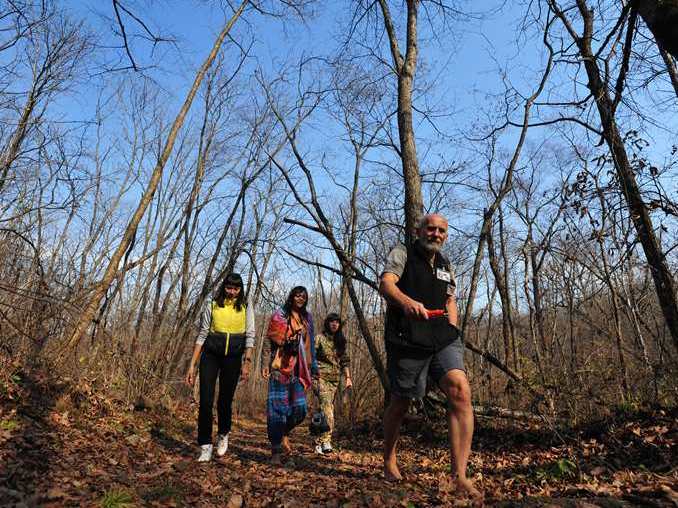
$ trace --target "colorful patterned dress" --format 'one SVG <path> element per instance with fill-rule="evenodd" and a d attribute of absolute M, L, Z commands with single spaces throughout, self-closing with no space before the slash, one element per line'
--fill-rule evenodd
<path fill-rule="evenodd" d="M 267 406 L 267 430 L 273 453 L 280 453 L 282 438 L 303 421 L 307 412 L 307 403 L 305 391 L 311 386 L 312 378 L 318 375 L 313 321 L 310 313 L 298 320 L 285 314 L 283 310 L 278 310 L 271 317 L 262 355 L 262 361 L 268 361 L 270 372 Z"/>

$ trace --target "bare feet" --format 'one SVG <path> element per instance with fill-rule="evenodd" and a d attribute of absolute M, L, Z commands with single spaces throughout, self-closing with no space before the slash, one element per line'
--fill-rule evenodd
<path fill-rule="evenodd" d="M 482 493 L 474 487 L 472 482 L 468 478 L 464 477 L 465 478 L 458 477 L 456 480 L 456 485 L 458 490 L 465 493 L 474 500 L 481 500 L 483 497 Z"/>
<path fill-rule="evenodd" d="M 389 462 L 391 461 L 384 461 L 384 476 L 385 480 L 389 481 L 393 481 L 397 482 L 402 481 L 403 478 L 395 461 Z"/>
<path fill-rule="evenodd" d="M 288 436 L 283 436 L 281 443 L 281 446 L 283 453 L 287 454 L 291 454 L 292 450 L 290 445 Z"/>

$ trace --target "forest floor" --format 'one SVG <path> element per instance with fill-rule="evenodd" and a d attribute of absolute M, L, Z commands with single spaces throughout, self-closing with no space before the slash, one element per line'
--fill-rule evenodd
<path fill-rule="evenodd" d="M 282 466 L 270 466 L 265 424 L 261 421 L 238 419 L 231 435 L 231 447 L 225 456 L 205 465 L 196 463 L 195 426 L 196 405 L 175 403 L 174 407 L 132 408 L 96 394 L 81 385 L 78 390 L 49 379 L 45 374 L 20 372 L 0 386 L 0 506 L 101 506 L 107 508 L 138 506 L 226 506 L 231 508 L 267 506 L 370 507 L 469 506 L 471 501 L 457 495 L 450 481 L 449 458 L 443 428 L 430 430 L 412 422 L 405 430 L 400 455 L 405 481 L 396 485 L 383 480 L 380 455 L 382 441 L 379 422 L 368 422 L 343 432 L 336 440 L 337 451 L 329 456 L 314 456 L 307 426 L 295 430 L 291 438 L 294 449 L 293 459 Z M 656 412 L 598 423 L 564 437 L 537 425 L 478 418 L 470 469 L 477 485 L 485 492 L 485 506 L 570 506 L 575 507 L 678 506 L 678 413 Z"/>

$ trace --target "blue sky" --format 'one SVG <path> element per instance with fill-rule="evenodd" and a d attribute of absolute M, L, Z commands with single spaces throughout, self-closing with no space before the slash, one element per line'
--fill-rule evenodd
<path fill-rule="evenodd" d="M 420 8 L 420 67 L 436 78 L 438 83 L 430 95 L 432 102 L 453 112 L 450 117 L 437 120 L 444 133 L 459 141 L 446 157 L 456 159 L 473 156 L 463 153 L 466 144 L 459 133 L 478 135 L 482 133 L 471 130 L 482 109 L 492 111 L 492 95 L 504 91 L 499 67 L 506 68 L 508 79 L 525 96 L 533 90 L 543 63 L 543 49 L 540 41 L 531 39 L 529 34 L 519 34 L 515 29 L 525 10 L 523 2 L 496 2 L 462 3 L 466 7 L 485 10 L 477 19 L 453 22 L 446 27 L 436 27 L 437 39 L 433 39 L 424 11 Z M 225 19 L 225 14 L 215 1 L 163 0 L 129 0 L 123 3 L 139 16 L 158 34 L 176 39 L 176 45 L 159 44 L 151 54 L 151 45 L 143 42 L 133 44 L 134 55 L 140 65 L 154 65 L 146 72 L 169 93 L 168 111 L 177 110 L 194 76 L 195 70 L 208 52 Z M 284 63 L 294 63 L 303 55 L 332 55 L 345 29 L 353 4 L 349 2 L 319 2 L 315 14 L 303 22 L 293 19 L 272 18 L 249 12 L 236 25 L 233 35 L 242 44 L 252 43 L 252 57 L 243 71 L 245 76 L 258 65 L 273 75 Z M 71 0 L 64 5 L 89 21 L 103 47 L 121 43 L 111 33 L 111 26 L 96 15 L 101 14 L 113 18 L 112 4 L 98 0 Z M 659 121 L 671 127 L 669 132 L 648 127 L 646 134 L 657 142 L 651 149 L 660 160 L 675 137 L 678 125 L 673 116 L 675 109 L 667 114 L 651 107 L 650 99 L 640 98 Z M 83 116 L 87 115 L 92 95 L 78 89 L 78 103 Z M 435 136 L 427 122 L 416 125 L 416 133 L 421 139 Z M 549 132 L 541 128 L 530 132 L 530 140 L 539 143 Z M 504 137 L 505 146 L 510 148 L 516 132 L 508 131 Z M 139 32 L 133 21 L 126 17 L 127 26 L 131 36 Z M 225 53 L 234 60 L 239 55 L 232 45 Z M 105 49 L 107 57 L 121 54 L 119 50 Z M 140 79 L 136 73 L 126 73 L 124 79 Z M 68 107 L 68 115 L 78 115 L 77 108 Z M 566 77 L 562 88 L 567 89 L 571 84 Z M 317 145 L 327 144 L 328 139 L 319 139 Z M 332 136 L 331 131 L 324 131 L 320 136 Z M 95 85 L 100 78 L 94 77 L 90 83 Z M 514 119 L 521 114 L 517 110 Z"/>
<path fill-rule="evenodd" d="M 543 50 L 539 41 L 516 35 L 516 26 L 524 12 L 523 2 L 501 2 L 463 3 L 476 9 L 478 3 L 485 10 L 479 19 L 456 21 L 445 27 L 436 27 L 437 39 L 433 39 L 423 9 L 420 10 L 420 68 L 436 79 L 438 83 L 429 96 L 435 106 L 445 107 L 453 115 L 438 120 L 440 129 L 450 136 L 458 133 L 481 134 L 470 130 L 482 109 L 492 109 L 491 95 L 503 91 L 502 77 L 498 67 L 506 69 L 510 82 L 526 96 L 531 92 L 543 63 Z M 154 47 L 134 37 L 140 33 L 138 25 L 123 13 L 132 44 L 134 57 L 141 66 L 152 66 L 144 72 L 168 92 L 168 114 L 173 105 L 176 111 L 193 79 L 195 71 L 207 54 L 227 15 L 218 5 L 218 1 L 162 0 L 128 0 L 122 3 L 141 18 L 156 34 L 176 39 L 176 44 L 161 43 Z M 252 43 L 251 57 L 244 69 L 245 76 L 258 66 L 272 74 L 286 63 L 294 63 L 303 55 L 332 55 L 345 29 L 353 4 L 349 2 L 319 2 L 315 14 L 304 21 L 267 17 L 249 11 L 237 24 L 233 33 L 235 39 L 246 45 Z M 113 47 L 122 41 L 113 35 L 113 10 L 111 3 L 98 0 L 70 0 L 63 4 L 66 10 L 86 19 L 101 47 L 99 62 L 119 59 L 120 65 L 128 64 L 121 50 Z M 93 100 L 96 96 L 90 89 L 109 79 L 122 76 L 127 80 L 141 79 L 139 75 L 131 72 L 100 75 L 101 67 L 91 68 L 92 77 L 78 87 L 61 105 L 62 112 L 71 119 L 85 118 L 91 115 Z M 653 114 L 666 124 L 672 126 L 671 133 L 648 127 L 647 133 L 662 146 L 667 146 L 675 136 L 678 125 L 671 117 L 675 109 L 668 116 L 651 107 L 650 98 L 644 98 Z M 417 125 L 417 135 L 423 138 L 434 135 L 426 122 Z M 232 44 L 225 52 L 234 62 L 239 54 Z M 544 135 L 534 130 L 534 136 L 538 138 Z M 502 11 L 491 11 L 501 5 Z"/>
<path fill-rule="evenodd" d="M 489 16 L 481 22 L 453 22 L 450 30 L 440 30 L 441 41 L 421 44 L 421 63 L 427 66 L 444 84 L 440 91 L 441 98 L 453 105 L 456 115 L 471 116 L 486 92 L 498 92 L 501 84 L 493 58 L 499 61 L 530 65 L 535 61 L 535 55 L 518 51 L 512 40 L 514 36 L 511 23 L 506 21 L 518 19 L 521 10 L 505 11 Z M 153 50 L 151 45 L 133 38 L 139 32 L 138 27 L 129 17 L 125 18 L 132 45 L 134 57 L 138 64 L 156 67 L 145 71 L 179 99 L 183 97 L 194 76 L 194 71 L 207 54 L 225 18 L 223 11 L 212 2 L 181 0 L 164 0 L 155 2 L 132 0 L 123 3 L 143 19 L 156 34 L 176 39 L 176 45 L 160 43 Z M 250 12 L 235 26 L 234 35 L 241 42 L 254 41 L 251 65 L 257 64 L 266 69 L 274 69 L 286 62 L 295 62 L 301 55 L 332 54 L 349 15 L 349 2 L 325 2 L 315 15 L 303 22 L 293 19 L 285 20 L 263 16 Z M 110 3 L 97 0 L 70 0 L 64 4 L 67 10 L 85 18 L 97 35 L 97 42 L 106 47 L 105 52 L 108 58 L 122 55 L 121 51 L 109 48 L 122 42 L 111 33 L 113 10 Z M 420 32 L 423 39 L 431 36 L 422 15 Z M 128 79 L 135 79 L 135 73 L 128 73 Z M 103 20 L 100 15 L 108 16 L 111 20 Z M 123 59 L 121 65 L 129 63 Z"/>
<path fill-rule="evenodd" d="M 473 128 L 484 113 L 496 114 L 495 96 L 504 90 L 501 69 L 506 69 L 508 79 L 525 97 L 533 90 L 543 63 L 543 46 L 532 34 L 520 34 L 515 30 L 524 10 L 523 2 L 465 2 L 467 6 L 481 5 L 485 12 L 479 19 L 464 20 L 437 27 L 434 38 L 422 9 L 420 17 L 420 74 L 435 77 L 436 85 L 427 96 L 433 105 L 447 110 L 452 114 L 437 121 L 445 137 L 438 137 L 430 125 L 419 118 L 415 126 L 423 172 L 440 159 L 464 161 L 482 177 L 482 164 L 465 135 L 479 136 L 485 132 Z M 89 66 L 89 75 L 78 82 L 50 108 L 50 114 L 68 122 L 92 120 L 98 94 L 102 88 L 109 94 L 116 79 L 141 84 L 145 75 L 163 88 L 162 100 L 167 118 L 173 119 L 200 65 L 210 49 L 229 12 L 224 13 L 215 0 L 123 0 L 123 4 L 141 18 L 157 35 L 174 39 L 176 43 L 160 43 L 153 49 L 149 42 L 137 39 L 141 29 L 126 15 L 125 20 L 137 64 L 147 68 L 143 74 L 128 71 L 103 73 L 104 64 L 122 66 L 129 64 L 120 46 L 122 40 L 114 35 L 113 8 L 110 1 L 92 0 L 68 0 L 60 5 L 75 18 L 84 19 L 99 46 L 96 61 Z M 272 77 L 285 64 L 295 64 L 301 56 L 328 56 L 334 53 L 347 25 L 354 2 L 319 2 L 317 12 L 305 20 L 272 18 L 249 12 L 234 26 L 233 37 L 242 45 L 252 44 L 251 55 L 239 78 L 246 83 L 255 68 L 260 67 Z M 353 164 L 339 141 L 338 128 L 318 114 L 303 132 L 303 143 L 316 159 L 327 153 L 346 183 Z M 678 130 L 674 107 L 653 108 L 654 97 L 640 96 L 641 107 L 670 129 L 664 130 L 646 125 L 645 135 L 654 142 L 648 150 L 655 162 L 661 162 L 669 152 Z M 484 205 L 482 192 L 471 193 L 472 199 L 464 200 L 466 190 L 454 189 L 463 211 L 457 222 L 473 237 Z M 534 147 L 546 139 L 555 144 L 563 142 L 551 129 L 533 129 L 527 141 Z M 125 113 L 120 111 L 114 121 L 107 123 L 111 141 L 115 140 Z M 511 152 L 517 130 L 503 132 L 500 147 Z M 461 235 L 457 243 L 465 250 L 466 259 L 473 254 L 473 244 Z M 235 63 L 240 53 L 232 43 L 225 50 L 226 59 Z M 565 92 L 572 85 L 571 78 L 556 75 Z M 132 190 L 125 199 L 130 208 L 138 195 Z M 326 188 L 336 192 L 322 176 L 316 175 Z M 432 150 L 425 159 L 426 141 L 431 141 Z M 565 127 L 579 135 L 582 129 Z M 118 157 L 127 155 L 122 148 Z M 520 118 L 520 109 L 512 117 Z M 501 5 L 502 11 L 490 10 Z M 628 125 L 636 128 L 633 118 Z M 126 215 L 120 211 L 120 222 Z M 378 171 L 377 166 L 366 171 Z M 393 159 L 393 153 L 384 155 Z"/>
<path fill-rule="evenodd" d="M 429 96 L 433 105 L 447 109 L 453 114 L 438 120 L 438 126 L 449 138 L 437 140 L 430 159 L 465 160 L 478 164 L 462 134 L 480 135 L 484 132 L 472 129 L 484 109 L 494 113 L 492 96 L 503 91 L 502 77 L 499 67 L 506 69 L 510 81 L 526 96 L 533 90 L 536 78 L 543 65 L 543 49 L 539 41 L 526 36 L 516 37 L 516 26 L 523 13 L 522 2 L 497 2 L 482 2 L 486 11 L 482 19 L 453 22 L 444 28 L 437 27 L 437 38 L 433 38 L 423 13 L 420 17 L 420 68 L 438 81 Z M 140 33 L 133 20 L 125 17 L 135 58 L 140 66 L 151 66 L 144 72 L 164 89 L 168 117 L 173 118 L 195 75 L 195 71 L 207 54 L 226 17 L 216 1 L 164 0 L 129 0 L 123 2 L 158 35 L 175 39 L 177 44 L 159 43 L 151 53 L 151 45 L 134 37 Z M 321 2 L 315 15 L 302 22 L 298 20 L 273 18 L 249 12 L 236 25 L 232 35 L 239 43 L 252 46 L 251 56 L 243 70 L 242 79 L 246 80 L 256 66 L 272 75 L 286 63 L 295 63 L 303 55 L 332 55 L 347 24 L 352 2 Z M 65 9 L 86 20 L 100 46 L 98 63 L 119 59 L 119 65 L 129 65 L 121 50 L 114 47 L 122 41 L 113 34 L 113 9 L 111 3 L 98 0 L 71 0 L 63 3 Z M 91 118 L 98 89 L 107 81 L 118 79 L 143 81 L 140 74 L 129 72 L 101 74 L 101 67 L 91 66 L 89 78 L 78 83 L 67 97 L 61 99 L 57 108 L 63 118 L 69 120 L 87 120 Z M 336 142 L 337 131 L 320 118 L 309 123 L 314 127 L 304 132 L 304 140 L 316 152 L 333 154 L 337 164 L 346 163 L 345 171 L 350 169 L 351 161 L 341 157 L 341 149 Z M 668 131 L 649 128 L 647 134 L 657 142 L 649 150 L 658 161 L 666 155 L 678 129 L 674 116 L 648 108 L 664 123 L 673 129 Z M 433 129 L 424 121 L 415 126 L 419 140 L 436 138 Z M 529 143 L 538 144 L 550 133 L 546 130 L 536 129 L 530 132 Z M 511 151 L 516 130 L 504 133 L 502 146 Z M 226 50 L 227 59 L 238 60 L 238 50 L 231 44 Z M 470 223 L 478 220 L 478 214 L 469 213 L 465 219 Z M 483 202 L 470 203 L 468 208 L 481 209 Z M 491 12 L 492 7 L 503 4 L 502 11 Z M 571 84 L 565 78 L 564 89 Z M 419 145 L 422 156 L 425 143 Z"/>

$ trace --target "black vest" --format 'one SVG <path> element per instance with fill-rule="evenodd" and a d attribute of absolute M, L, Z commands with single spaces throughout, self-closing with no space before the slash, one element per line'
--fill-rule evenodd
<path fill-rule="evenodd" d="M 423 248 L 416 242 L 412 245 L 407 247 L 407 261 L 403 272 L 396 285 L 402 292 L 413 299 L 422 303 L 428 310 L 445 309 L 448 296 L 448 288 L 451 284 L 451 273 L 449 263 L 445 257 L 439 253 L 435 255 L 433 268 L 423 252 Z M 459 337 L 457 328 L 450 325 L 446 317 L 425 320 L 408 318 L 397 304 L 389 304 L 386 311 L 385 336 L 387 341 L 396 345 L 423 350 L 438 351 L 455 341 Z M 449 274 L 449 282 L 438 277 L 438 269 Z"/>

